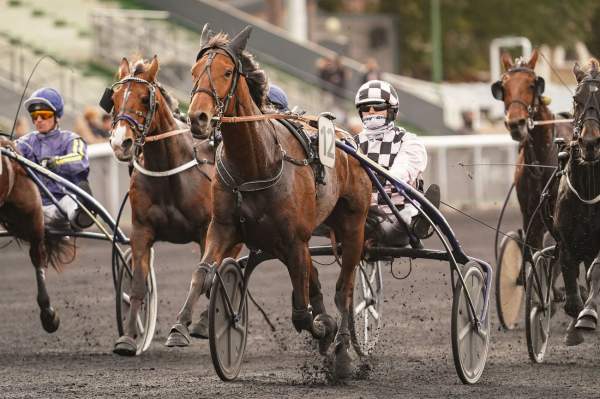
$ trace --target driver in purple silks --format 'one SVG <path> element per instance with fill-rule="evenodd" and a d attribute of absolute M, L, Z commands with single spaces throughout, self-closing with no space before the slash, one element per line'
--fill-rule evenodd
<path fill-rule="evenodd" d="M 89 184 L 87 180 L 89 173 L 89 163 L 86 144 L 81 137 L 70 131 L 60 129 L 59 122 L 64 110 L 64 100 L 57 90 L 50 88 L 42 88 L 37 90 L 26 100 L 24 104 L 30 115 L 35 126 L 36 130 L 18 139 L 16 145 L 21 154 L 26 158 L 41 165 L 78 186 L 84 190 L 90 193 Z M 44 191 L 40 190 L 42 198 L 45 222 L 48 226 L 60 229 L 64 229 L 70 226 L 77 229 L 88 227 L 93 222 L 86 213 L 80 210 L 76 202 L 68 195 L 60 184 L 42 175 L 38 175 L 43 183 L 58 202 L 58 208 Z"/>

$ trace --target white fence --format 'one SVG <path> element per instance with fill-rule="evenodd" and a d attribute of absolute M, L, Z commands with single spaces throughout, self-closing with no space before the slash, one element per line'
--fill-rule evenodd
<path fill-rule="evenodd" d="M 425 177 L 426 185 L 436 183 L 440 185 L 443 200 L 451 205 L 476 208 L 497 207 L 501 205 L 512 182 L 517 153 L 517 143 L 511 140 L 507 133 L 494 135 L 428 136 L 422 138 L 428 150 L 429 162 Z M 105 205 L 111 214 L 116 215 L 118 206 L 129 186 L 129 179 L 127 165 L 116 162 L 109 144 L 96 144 L 90 146 L 91 170 L 90 180 L 94 196 Z M 460 164 L 477 166 L 460 166 Z"/>

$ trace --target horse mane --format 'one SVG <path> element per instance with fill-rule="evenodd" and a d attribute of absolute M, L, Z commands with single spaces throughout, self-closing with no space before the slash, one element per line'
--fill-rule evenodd
<path fill-rule="evenodd" d="M 587 63 L 585 66 L 586 73 L 588 73 L 591 77 L 592 78 L 600 78 L 600 65 L 599 61 L 595 58 L 591 58 Z"/>
<path fill-rule="evenodd" d="M 169 108 L 173 113 L 178 114 L 179 112 L 179 101 L 174 98 L 159 81 L 155 80 L 155 84 L 164 98 Z M 145 72 L 149 66 L 148 61 L 143 59 L 138 59 L 132 63 L 131 69 L 134 71 L 133 76 L 141 74 Z"/>
<path fill-rule="evenodd" d="M 257 106 L 262 110 L 264 108 L 268 90 L 268 82 L 266 74 L 260 67 L 258 63 L 248 51 L 244 50 L 240 57 L 243 71 L 246 76 L 246 81 L 248 85 L 251 97 Z M 229 36 L 225 32 L 221 32 L 210 38 L 204 48 L 219 47 L 226 47 L 230 42 Z"/>

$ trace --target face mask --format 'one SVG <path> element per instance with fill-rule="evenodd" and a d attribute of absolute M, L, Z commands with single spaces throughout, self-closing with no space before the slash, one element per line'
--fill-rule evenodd
<path fill-rule="evenodd" d="M 386 124 L 386 118 L 385 116 L 377 115 L 372 115 L 368 116 L 365 116 L 362 121 L 365 128 L 365 129 L 372 130 L 378 129 L 382 127 Z"/>

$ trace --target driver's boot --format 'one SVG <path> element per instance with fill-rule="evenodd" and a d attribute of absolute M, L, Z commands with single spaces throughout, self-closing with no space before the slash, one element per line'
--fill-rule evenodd
<path fill-rule="evenodd" d="M 422 213 L 418 213 L 412 220 L 410 228 L 412 233 L 419 239 L 423 239 L 427 238 L 431 235 L 430 228 L 430 223 Z M 439 208 L 440 202 L 440 190 L 439 186 L 435 184 L 431 184 L 426 191 L 424 195 L 431 204 L 437 208 Z"/>

